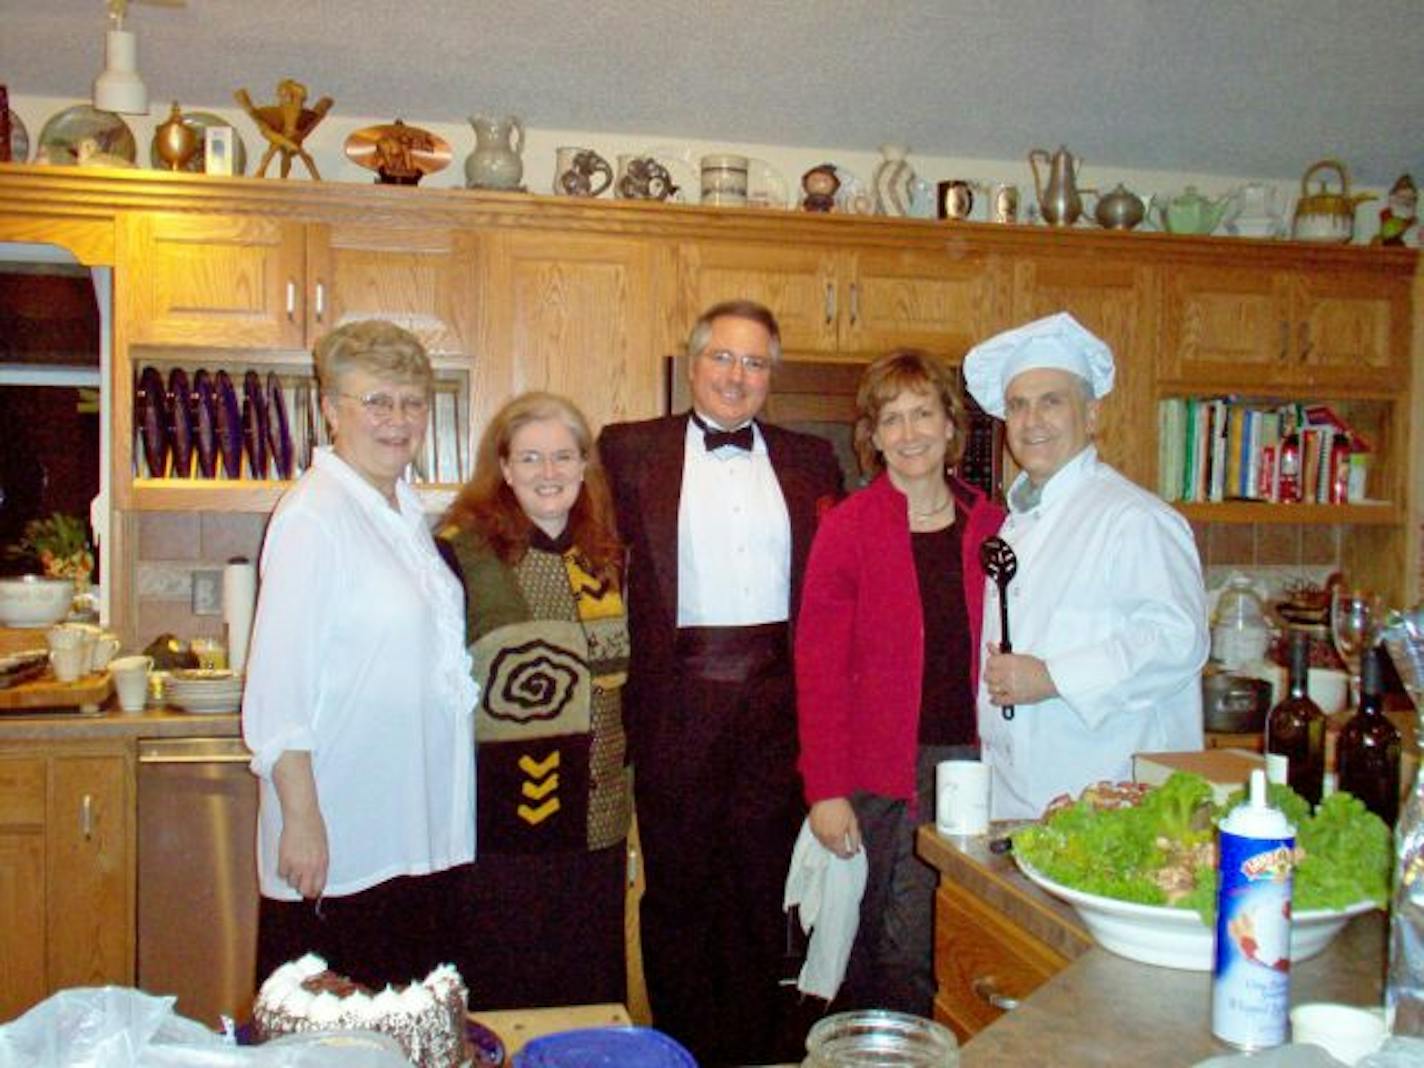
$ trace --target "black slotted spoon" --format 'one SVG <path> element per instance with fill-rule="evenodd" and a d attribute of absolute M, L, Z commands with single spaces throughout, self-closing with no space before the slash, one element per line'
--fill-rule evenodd
<path fill-rule="evenodd" d="M 995 536 L 986 539 L 981 545 L 979 552 L 981 566 L 998 587 L 1001 631 L 1000 651 L 1007 653 L 1013 651 L 1010 637 L 1007 594 L 1007 589 L 1017 570 L 1017 558 L 1011 546 L 1002 538 Z M 1014 705 L 1003 705 L 1000 709 L 1005 720 L 1013 720 L 1015 713 Z"/>

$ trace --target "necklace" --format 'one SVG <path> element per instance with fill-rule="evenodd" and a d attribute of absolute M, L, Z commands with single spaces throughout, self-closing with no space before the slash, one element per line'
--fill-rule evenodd
<path fill-rule="evenodd" d="M 927 511 L 921 512 L 911 511 L 910 515 L 913 520 L 925 520 L 930 519 L 944 512 L 952 503 L 952 498 L 947 496 L 945 500 L 935 507 Z"/>

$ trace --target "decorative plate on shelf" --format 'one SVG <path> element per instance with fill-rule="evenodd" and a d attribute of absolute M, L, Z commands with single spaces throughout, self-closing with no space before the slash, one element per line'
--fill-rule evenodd
<path fill-rule="evenodd" d="M 40 133 L 36 158 L 38 162 L 60 165 L 76 165 L 86 160 L 92 163 L 115 161 L 120 165 L 133 165 L 138 154 L 132 131 L 120 116 L 81 104 L 59 111 L 46 122 Z"/>
<path fill-rule="evenodd" d="M 451 162 L 452 154 L 449 144 L 442 138 L 424 129 L 397 120 L 393 123 L 373 126 L 357 130 L 347 137 L 344 148 L 346 156 L 354 163 L 377 173 L 379 181 L 390 184 L 416 184 L 425 176 L 442 170 Z"/>
<path fill-rule="evenodd" d="M 198 149 L 181 171 L 193 173 L 205 173 L 205 131 L 209 128 L 232 128 L 232 175 L 239 176 L 245 174 L 246 160 L 245 144 L 238 130 L 222 117 L 210 112 L 195 111 L 181 113 L 183 124 L 193 130 L 197 136 Z M 168 170 L 167 166 L 158 154 L 156 134 L 150 142 L 149 160 L 153 169 Z"/>

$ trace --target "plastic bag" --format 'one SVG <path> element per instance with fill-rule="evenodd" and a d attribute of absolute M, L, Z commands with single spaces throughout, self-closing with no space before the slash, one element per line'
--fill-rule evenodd
<path fill-rule="evenodd" d="M 75 988 L 54 995 L 0 1029 L 0 1068 L 409 1068 L 398 1044 L 387 1036 L 364 1032 L 336 1036 L 316 1034 L 262 1046 L 242 1047 L 173 1011 L 175 997 L 157 997 L 127 987 Z"/>

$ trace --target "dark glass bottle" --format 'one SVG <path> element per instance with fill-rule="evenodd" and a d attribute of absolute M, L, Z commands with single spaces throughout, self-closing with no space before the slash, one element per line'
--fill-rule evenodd
<path fill-rule="evenodd" d="M 1323 787 L 1326 720 L 1324 713 L 1308 696 L 1309 640 L 1305 634 L 1295 633 L 1292 637 L 1290 653 L 1289 694 L 1272 708 L 1267 718 L 1265 745 L 1268 774 L 1273 781 L 1284 781 L 1313 807 L 1321 801 Z"/>
<path fill-rule="evenodd" d="M 1336 745 L 1337 788 L 1358 798 L 1391 827 L 1395 824 L 1399 805 L 1401 740 L 1399 733 L 1382 712 L 1380 649 L 1372 648 L 1365 651 L 1362 664 L 1362 679 L 1359 709 L 1342 730 Z"/>

